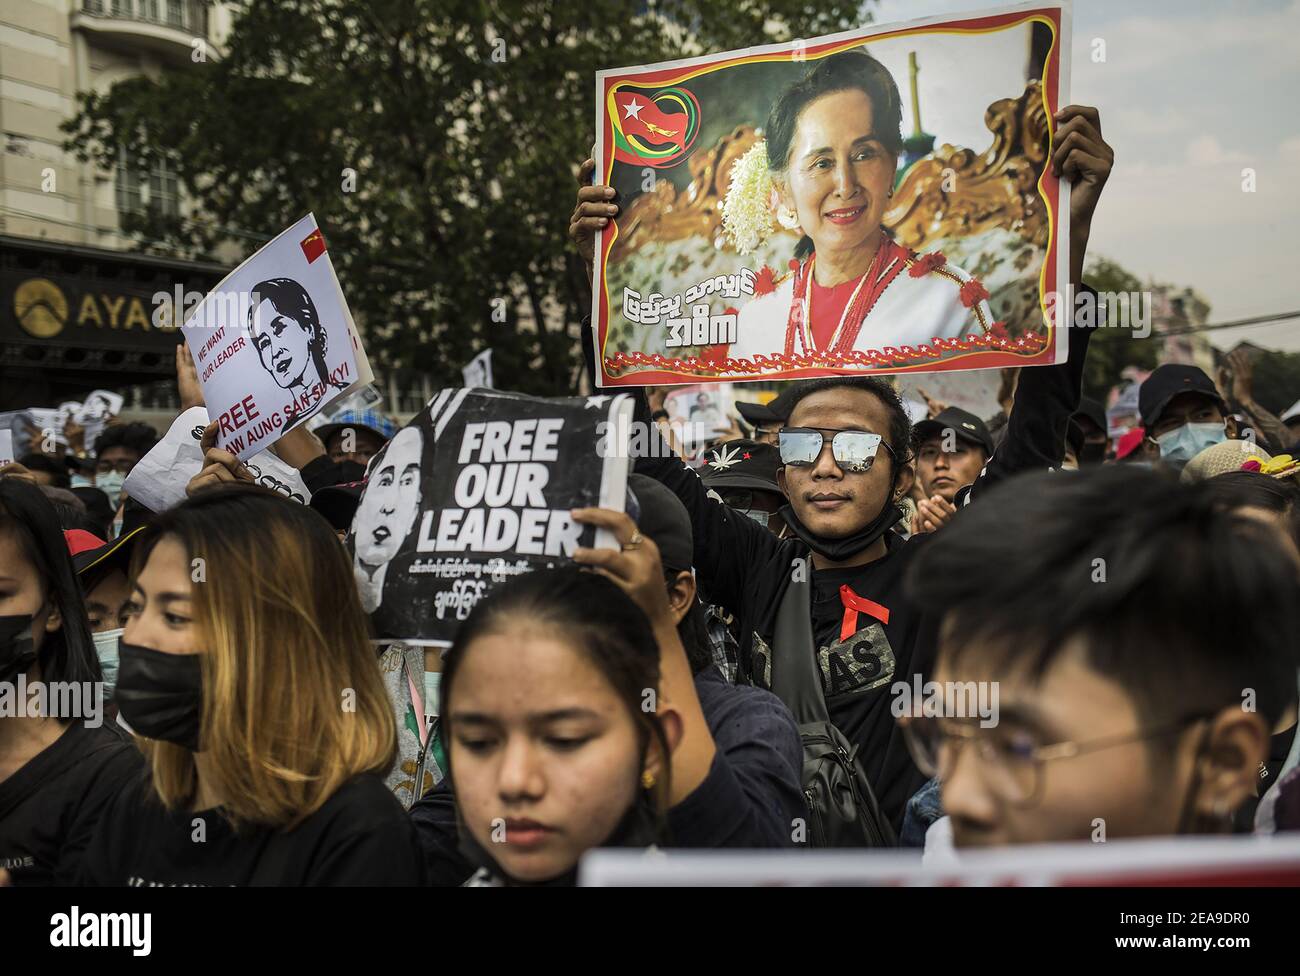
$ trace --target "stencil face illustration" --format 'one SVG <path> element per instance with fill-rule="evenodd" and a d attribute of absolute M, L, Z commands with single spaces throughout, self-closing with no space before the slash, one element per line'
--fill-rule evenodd
<path fill-rule="evenodd" d="M 420 504 L 420 478 L 423 437 L 418 428 L 405 428 L 394 437 L 371 476 L 357 513 L 354 545 L 357 561 L 372 567 L 387 563 L 396 555 L 414 523 Z"/>
<path fill-rule="evenodd" d="M 308 326 L 301 321 L 278 311 L 270 299 L 265 299 L 258 305 L 253 317 L 254 342 L 263 366 L 281 388 L 300 385 L 311 362 L 310 349 L 312 336 Z"/>

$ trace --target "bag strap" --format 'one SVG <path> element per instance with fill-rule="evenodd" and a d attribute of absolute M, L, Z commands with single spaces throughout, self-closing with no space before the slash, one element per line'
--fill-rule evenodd
<path fill-rule="evenodd" d="M 772 691 L 787 705 L 799 725 L 830 722 L 816 660 L 817 652 L 811 626 L 811 555 L 806 552 L 791 563 L 791 581 L 786 588 L 779 605 L 771 643 L 772 665 Z"/>

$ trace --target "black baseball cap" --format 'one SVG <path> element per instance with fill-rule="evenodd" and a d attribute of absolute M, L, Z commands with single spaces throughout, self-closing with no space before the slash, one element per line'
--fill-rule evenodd
<path fill-rule="evenodd" d="M 780 493 L 775 474 L 781 465 L 780 452 L 775 445 L 747 439 L 734 439 L 723 443 L 707 452 L 699 472 L 706 487 L 712 489 L 743 488 Z"/>
<path fill-rule="evenodd" d="M 753 402 L 736 401 L 736 407 L 742 418 L 753 428 L 761 425 L 784 424 L 787 420 L 791 411 L 791 399 L 795 384 L 787 384 L 785 388 L 772 400 L 765 404 Z"/>
<path fill-rule="evenodd" d="M 913 426 L 913 442 L 918 446 L 932 436 L 942 436 L 944 430 L 951 428 L 957 436 L 982 448 L 987 456 L 992 456 L 994 449 L 993 439 L 983 420 L 974 414 L 959 407 L 947 407 L 934 418 L 921 421 Z"/>
<path fill-rule="evenodd" d="M 321 514 L 336 531 L 349 531 L 367 480 L 352 482 L 327 486 L 312 494 L 309 506 Z"/>
<path fill-rule="evenodd" d="M 658 481 L 646 475 L 632 474 L 628 478 L 628 487 L 634 495 L 639 506 L 638 530 L 658 546 L 664 569 L 670 572 L 690 571 L 693 563 L 693 530 L 689 515 L 678 497 Z"/>
<path fill-rule="evenodd" d="M 1086 419 L 1095 425 L 1103 434 L 1109 431 L 1105 413 L 1105 409 L 1099 401 L 1086 396 L 1081 397 L 1078 408 L 1072 417 Z"/>
<path fill-rule="evenodd" d="M 1148 431 L 1152 428 L 1165 408 L 1174 397 L 1183 393 L 1194 392 L 1210 397 L 1223 409 L 1224 402 L 1214 383 L 1204 371 L 1195 366 L 1183 364 L 1165 364 L 1158 367 L 1148 376 L 1139 389 L 1139 413 L 1142 424 Z"/>
<path fill-rule="evenodd" d="M 117 565 L 127 572 L 135 543 L 143 531 L 155 518 L 155 514 L 136 500 L 128 498 L 123 508 L 122 526 L 118 537 L 98 547 L 82 549 L 73 556 L 74 569 L 78 575 L 97 569 Z"/>

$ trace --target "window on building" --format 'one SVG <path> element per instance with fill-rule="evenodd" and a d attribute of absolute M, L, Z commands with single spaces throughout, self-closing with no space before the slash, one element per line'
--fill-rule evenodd
<path fill-rule="evenodd" d="M 149 173 L 149 206 L 151 210 L 156 210 L 166 217 L 176 217 L 179 213 L 179 185 L 176 170 L 163 161 Z"/>
<path fill-rule="evenodd" d="M 147 171 L 136 165 L 129 165 L 125 157 L 120 155 L 115 173 L 116 185 L 116 205 L 119 215 L 142 214 L 148 211 L 156 212 L 165 217 L 175 217 L 179 215 L 179 179 L 175 167 L 164 161 L 157 164 Z"/>
<path fill-rule="evenodd" d="M 144 212 L 143 183 L 142 174 L 138 168 L 129 164 L 124 154 L 119 154 L 115 175 L 115 204 L 119 215 L 137 214 Z"/>

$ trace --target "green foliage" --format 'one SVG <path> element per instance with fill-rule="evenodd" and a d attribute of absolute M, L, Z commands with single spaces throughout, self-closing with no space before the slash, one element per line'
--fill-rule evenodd
<path fill-rule="evenodd" d="M 1256 401 L 1267 410 L 1278 415 L 1282 414 L 1300 398 L 1300 353 L 1289 352 L 1262 351 L 1253 361 L 1253 391 Z"/>
<path fill-rule="evenodd" d="M 584 276 L 565 242 L 578 165 L 593 143 L 595 70 L 844 30 L 861 23 L 860 3 L 837 0 L 666 0 L 645 4 L 621 0 L 244 0 L 220 57 L 148 78 L 136 77 L 83 97 L 80 114 L 66 125 L 71 149 L 107 168 L 122 150 L 146 164 L 163 156 L 175 167 L 195 211 L 189 220 L 145 214 L 126 228 L 166 251 L 213 259 L 220 244 L 235 243 L 245 255 L 310 210 L 315 213 L 372 358 L 382 368 L 410 368 L 440 382 L 459 382 L 459 368 L 480 348 L 491 345 L 499 386 L 537 393 L 570 392 L 579 362 L 574 335 L 589 300 Z M 493 322 L 493 299 L 506 298 L 506 322 Z M 356 192 L 342 192 L 346 168 L 356 170 Z M 684 49 L 680 25 L 686 25 L 697 47 Z"/>
<path fill-rule="evenodd" d="M 1161 347 L 1159 340 L 1152 336 L 1136 339 L 1132 330 L 1117 328 L 1103 328 L 1096 331 L 1090 340 L 1083 380 L 1083 393 L 1104 403 L 1108 390 L 1120 381 L 1122 369 L 1131 365 L 1151 370 L 1157 365 Z M 1138 278 L 1116 263 L 1103 257 L 1089 261 L 1083 280 L 1100 292 L 1140 292 L 1146 290 Z"/>

